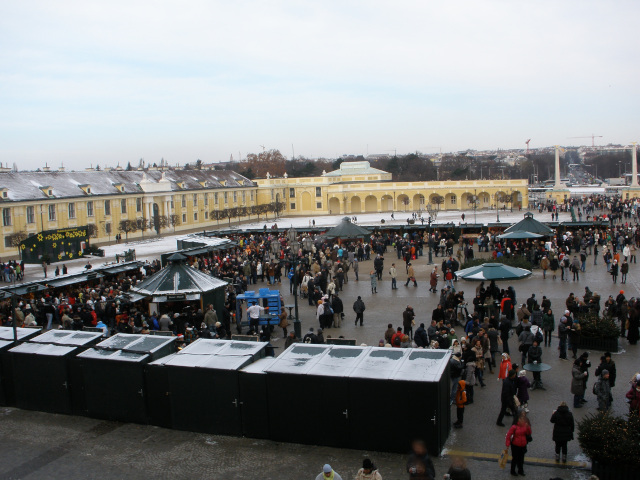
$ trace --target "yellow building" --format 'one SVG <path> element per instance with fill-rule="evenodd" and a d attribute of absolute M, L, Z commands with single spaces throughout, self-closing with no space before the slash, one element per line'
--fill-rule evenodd
<path fill-rule="evenodd" d="M 96 243 L 112 242 L 116 234 L 137 239 L 159 234 L 209 229 L 227 221 L 217 219 L 217 212 L 238 207 L 253 207 L 279 202 L 284 208 L 281 215 L 303 216 L 415 211 L 424 210 L 441 196 L 440 210 L 473 210 L 475 197 L 478 210 L 505 206 L 505 200 L 513 198 L 513 205 L 527 207 L 527 180 L 422 182 L 393 182 L 390 173 L 372 168 L 368 162 L 343 162 L 338 170 L 323 173 L 321 177 L 248 179 L 232 171 L 208 170 L 170 170 L 126 171 L 119 169 L 98 171 L 91 169 L 84 171 L 0 172 L 0 200 L 2 212 L 2 230 L 5 241 L 0 246 L 0 256 L 17 258 L 16 238 L 29 236 L 44 231 L 94 225 L 95 235 L 91 240 Z M 235 218 L 233 222 L 257 218 L 254 211 L 250 216 Z M 125 234 L 123 228 L 127 223 L 139 223 Z"/>
<path fill-rule="evenodd" d="M 343 162 L 338 170 L 323 173 L 322 177 L 282 178 L 270 178 L 255 180 L 259 187 L 258 196 L 258 203 L 277 201 L 286 203 L 285 211 L 287 215 L 307 216 L 333 214 L 351 214 L 385 212 L 399 212 L 425 210 L 428 204 L 435 204 L 438 196 L 444 202 L 439 205 L 440 210 L 473 210 L 475 197 L 478 209 L 503 208 L 512 198 L 513 206 L 528 207 L 528 187 L 527 180 L 406 182 L 393 182 L 390 173 L 370 167 L 369 162 Z"/>
<path fill-rule="evenodd" d="M 212 211 L 236 207 L 257 205 L 257 187 L 252 181 L 234 172 L 213 170 L 124 171 L 112 170 L 75 172 L 57 171 L 0 173 L 0 207 L 2 211 L 2 230 L 5 241 L 0 246 L 0 256 L 17 257 L 16 235 L 29 236 L 43 231 L 93 225 L 96 236 L 91 240 L 98 243 L 111 242 L 119 232 L 123 238 L 140 238 L 167 232 L 177 232 L 208 228 L 217 223 L 211 216 Z M 139 227 L 122 234 L 123 221 L 138 222 L 145 230 Z"/>

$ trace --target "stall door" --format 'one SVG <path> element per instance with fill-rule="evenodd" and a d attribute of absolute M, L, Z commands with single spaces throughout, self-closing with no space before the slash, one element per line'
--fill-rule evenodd
<path fill-rule="evenodd" d="M 87 361 L 84 368 L 85 390 L 87 394 L 87 406 L 89 413 L 92 417 L 125 422 L 147 423 L 144 390 L 143 364 L 126 364 L 116 361 L 101 360 L 101 361 Z"/>
<path fill-rule="evenodd" d="M 406 425 L 413 423 L 413 412 L 405 408 L 403 393 L 398 390 L 394 382 L 387 380 L 360 379 L 352 378 L 349 382 L 349 416 L 351 436 L 350 448 L 379 451 L 400 452 L 404 453 L 409 450 L 410 444 L 407 440 Z M 400 425 L 393 420 L 399 414 L 404 418 Z"/>
<path fill-rule="evenodd" d="M 168 373 L 170 388 L 171 417 L 173 428 L 189 431 L 204 433 L 215 433 L 217 416 L 215 402 L 216 392 L 210 370 L 190 367 L 184 368 L 171 366 Z"/>
<path fill-rule="evenodd" d="M 439 425 L 444 422 L 448 425 L 450 415 L 446 413 L 450 411 L 448 406 L 443 412 L 439 412 L 440 400 L 436 394 L 437 383 L 413 382 L 396 382 L 402 384 L 403 394 L 405 401 L 404 405 L 405 411 L 412 412 L 410 421 L 407 426 L 408 440 L 415 438 L 423 439 L 426 443 L 428 450 L 431 455 L 437 455 L 440 450 L 440 432 Z"/>
<path fill-rule="evenodd" d="M 215 399 L 216 421 L 216 428 L 215 433 L 221 434 L 242 436 L 241 401 L 238 380 L 238 372 L 235 370 L 214 370 L 215 374 Z"/>
<path fill-rule="evenodd" d="M 150 424 L 166 428 L 172 428 L 171 413 L 171 402 L 169 380 L 169 369 L 165 366 L 147 366 L 145 373 L 145 381 L 147 397 L 147 411 Z"/>
<path fill-rule="evenodd" d="M 312 422 L 315 427 L 314 434 L 317 444 L 334 447 L 350 447 L 350 419 L 348 387 L 347 379 L 338 377 L 311 377 L 315 388 L 310 392 L 319 402 L 319 410 L 311 412 L 312 417 L 323 419 L 321 422 Z"/>
<path fill-rule="evenodd" d="M 239 373 L 239 379 L 240 395 L 241 399 L 242 435 L 251 438 L 269 438 L 269 403 L 267 395 L 267 374 L 259 374 Z"/>

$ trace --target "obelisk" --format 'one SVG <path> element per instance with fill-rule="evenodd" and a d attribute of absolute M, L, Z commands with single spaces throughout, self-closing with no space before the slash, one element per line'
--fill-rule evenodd
<path fill-rule="evenodd" d="M 640 186 L 638 183 L 638 179 L 637 178 L 638 174 L 637 167 L 637 150 L 636 143 L 638 142 L 632 142 L 632 175 L 631 182 L 630 186 L 633 188 L 639 188 Z"/>

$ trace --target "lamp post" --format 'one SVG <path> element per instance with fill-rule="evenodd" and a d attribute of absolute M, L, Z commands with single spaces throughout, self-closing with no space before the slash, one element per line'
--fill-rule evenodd
<path fill-rule="evenodd" d="M 431 225 L 436 219 L 438 211 L 430 204 L 427 204 L 427 210 L 429 215 L 428 220 L 428 233 L 429 231 L 428 242 L 429 249 L 428 256 L 428 263 L 433 265 L 432 250 Z"/>
<path fill-rule="evenodd" d="M 500 222 L 499 215 L 498 196 L 499 195 L 495 194 L 493 195 L 496 209 L 496 222 L 498 223 Z"/>
<path fill-rule="evenodd" d="M 298 276 L 297 267 L 299 266 L 300 262 L 297 255 L 300 244 L 297 240 L 297 232 L 292 226 L 287 233 L 288 242 L 290 247 L 289 257 L 293 268 L 293 284 L 294 302 L 295 318 L 293 322 L 294 324 L 294 331 L 296 338 L 301 339 L 301 323 L 299 318 L 298 297 L 298 287 L 297 289 Z M 303 241 L 303 246 L 307 247 L 308 243 L 307 240 L 312 240 L 307 236 Z"/>

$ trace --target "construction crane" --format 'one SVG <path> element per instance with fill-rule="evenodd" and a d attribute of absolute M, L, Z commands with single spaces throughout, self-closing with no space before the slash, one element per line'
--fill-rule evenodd
<path fill-rule="evenodd" d="M 579 138 L 591 138 L 592 140 L 592 147 L 595 147 L 595 138 L 603 138 L 603 136 L 601 135 L 597 135 L 593 134 L 590 136 L 585 136 L 571 137 L 567 137 L 570 138 L 574 138 L 572 139 Z"/>
<path fill-rule="evenodd" d="M 526 150 L 526 155 L 529 155 L 529 144 L 531 140 L 532 139 L 528 139 L 525 143 L 527 147 Z"/>

